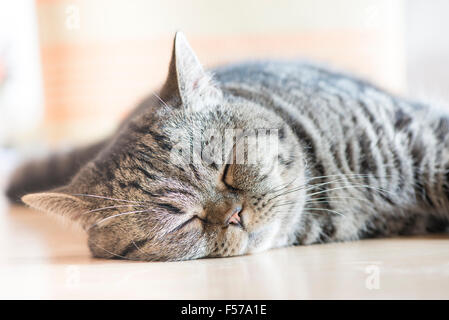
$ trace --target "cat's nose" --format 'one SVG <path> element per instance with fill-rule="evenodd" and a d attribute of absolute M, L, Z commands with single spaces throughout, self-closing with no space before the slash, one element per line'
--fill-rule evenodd
<path fill-rule="evenodd" d="M 236 205 L 232 207 L 227 214 L 226 224 L 228 225 L 231 224 L 241 226 L 243 226 L 241 217 L 242 207 L 241 205 Z"/>
<path fill-rule="evenodd" d="M 243 222 L 241 214 L 243 209 L 242 204 L 229 201 L 217 202 L 219 203 L 210 204 L 207 209 L 207 215 L 206 219 L 213 224 L 217 224 L 225 226 L 234 225 L 243 227 Z"/>

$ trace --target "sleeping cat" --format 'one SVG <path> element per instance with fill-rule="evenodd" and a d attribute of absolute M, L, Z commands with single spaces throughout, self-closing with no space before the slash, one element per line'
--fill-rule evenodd
<path fill-rule="evenodd" d="M 427 106 L 397 98 L 361 80 L 300 62 L 250 62 L 218 68 L 210 72 L 205 71 L 183 35 L 177 32 L 167 79 L 161 90 L 147 98 L 120 126 L 114 135 L 92 146 L 25 165 L 15 173 L 8 191 L 9 198 L 15 201 L 21 200 L 31 207 L 73 220 L 87 230 L 89 249 L 95 257 L 163 261 L 241 255 L 284 246 L 355 240 L 368 237 L 443 232 L 449 223 L 449 117 Z"/>

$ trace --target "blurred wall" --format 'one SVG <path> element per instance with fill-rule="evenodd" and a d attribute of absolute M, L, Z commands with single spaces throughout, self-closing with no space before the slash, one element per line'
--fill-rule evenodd
<path fill-rule="evenodd" d="M 449 28 L 449 1 L 445 0 L 434 0 L 430 1 L 420 0 L 408 0 L 406 3 L 406 18 L 407 30 L 406 34 L 407 64 L 407 78 L 408 90 L 410 94 L 418 98 L 445 105 L 449 108 L 449 38 L 448 34 Z"/>
<path fill-rule="evenodd" d="M 249 1 L 234 0 L 222 1 L 194 0 L 190 1 L 118 0 L 114 1 L 98 0 L 37 0 L 37 6 L 45 98 L 45 120 L 36 139 L 45 139 L 54 144 L 67 143 L 81 143 L 97 138 L 110 132 L 121 118 L 143 97 L 162 83 L 166 73 L 174 32 L 179 29 L 185 32 L 201 61 L 207 66 L 241 59 L 271 57 L 298 58 L 302 57 L 329 63 L 337 67 L 358 73 L 394 91 L 403 91 L 405 80 L 403 0 L 311 0 Z"/>
<path fill-rule="evenodd" d="M 34 0 L 17 0 L 15 1 L 0 1 L 0 158 L 2 147 L 16 145 L 22 143 L 27 144 L 30 138 L 31 131 L 37 127 L 42 120 L 43 111 L 42 82 L 36 17 Z"/>

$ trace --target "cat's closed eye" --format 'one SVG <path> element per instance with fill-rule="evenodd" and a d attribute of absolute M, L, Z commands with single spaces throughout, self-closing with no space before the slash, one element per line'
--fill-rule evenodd
<path fill-rule="evenodd" d="M 171 231 L 170 233 L 180 231 L 180 230 L 185 231 L 191 230 L 197 228 L 201 228 L 203 223 L 204 223 L 204 220 L 197 215 L 193 215 L 193 216 L 189 218 L 185 221 L 180 224 Z"/>
<path fill-rule="evenodd" d="M 242 190 L 235 186 L 234 179 L 234 166 L 230 164 L 226 164 L 223 173 L 222 178 L 222 182 L 227 189 L 232 192 L 235 192 L 242 191 Z"/>

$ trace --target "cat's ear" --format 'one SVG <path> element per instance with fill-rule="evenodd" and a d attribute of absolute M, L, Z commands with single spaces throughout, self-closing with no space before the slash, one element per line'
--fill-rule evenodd
<path fill-rule="evenodd" d="M 218 100 L 221 96 L 221 92 L 217 86 L 213 83 L 211 75 L 205 71 L 183 33 L 178 31 L 175 36 L 168 76 L 165 84 L 160 94 L 166 98 L 176 98 L 186 107 L 190 107 L 195 108 L 213 100 Z"/>
<path fill-rule="evenodd" d="M 74 196 L 57 191 L 53 192 L 49 192 L 28 194 L 22 197 L 22 201 L 29 206 L 34 209 L 69 219 L 83 227 L 85 221 L 83 221 L 82 217 L 85 212 L 89 210 L 89 204 Z"/>

